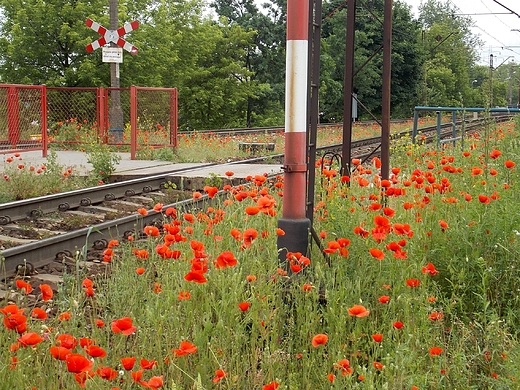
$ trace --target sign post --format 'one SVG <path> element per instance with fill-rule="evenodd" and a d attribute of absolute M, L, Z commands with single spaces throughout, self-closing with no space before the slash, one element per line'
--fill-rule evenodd
<path fill-rule="evenodd" d="M 110 0 L 110 30 L 104 27 L 91 19 L 87 19 L 85 23 L 90 28 L 100 34 L 102 37 L 86 46 L 87 52 L 92 52 L 98 48 L 103 46 L 103 62 L 110 63 L 111 87 L 111 102 L 109 112 L 109 118 L 110 130 L 114 137 L 114 141 L 118 143 L 122 141 L 124 124 L 123 117 L 123 113 L 120 102 L 120 92 L 118 89 L 120 85 L 119 63 L 123 62 L 122 48 L 134 55 L 137 55 L 138 49 L 127 41 L 123 39 L 124 35 L 138 28 L 140 23 L 136 20 L 125 24 L 121 27 L 117 28 L 118 23 L 117 16 L 117 0 Z M 109 47 L 104 45 L 110 45 Z"/>

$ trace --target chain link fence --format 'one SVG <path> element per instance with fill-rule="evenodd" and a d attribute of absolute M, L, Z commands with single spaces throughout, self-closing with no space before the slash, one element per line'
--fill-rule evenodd
<path fill-rule="evenodd" d="M 177 110 L 178 104 L 177 88 L 147 88 L 143 87 L 117 88 L 54 88 L 42 86 L 0 85 L 0 103 L 4 103 L 0 112 L 0 153 L 9 153 L 22 150 L 42 150 L 44 157 L 50 144 L 55 149 L 84 150 L 87 145 L 100 142 L 110 145 L 114 150 L 131 153 L 131 158 L 135 159 L 138 152 L 158 148 L 177 146 Z"/>
<path fill-rule="evenodd" d="M 46 127 L 45 106 L 45 86 L 0 85 L 0 153 L 9 152 L 15 149 L 27 150 L 42 149 L 42 144 L 41 128 Z"/>

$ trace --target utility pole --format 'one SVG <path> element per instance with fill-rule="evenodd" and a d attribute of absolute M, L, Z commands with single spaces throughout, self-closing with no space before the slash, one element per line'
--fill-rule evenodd
<path fill-rule="evenodd" d="M 490 84 L 490 108 L 494 107 L 493 106 L 493 79 L 492 81 L 493 73 L 493 54 L 490 54 L 490 78 L 489 76 Z"/>
<path fill-rule="evenodd" d="M 109 110 L 109 127 L 110 131 L 113 136 L 116 143 L 122 142 L 123 136 L 123 129 L 124 125 L 123 116 L 123 112 L 121 107 L 120 92 L 120 79 L 119 62 L 114 62 L 110 64 L 110 70 L 111 88 L 113 88 L 110 93 L 111 102 Z M 118 30 L 118 0 L 109 0 L 110 30 Z M 115 43 L 111 41 L 110 46 L 113 47 L 118 47 Z"/>
<path fill-rule="evenodd" d="M 383 38 L 384 42 L 383 53 L 383 68 L 382 101 L 382 127 L 381 158 L 381 179 L 388 179 L 390 170 L 390 117 L 391 95 L 391 63 L 392 41 L 392 10 L 393 0 L 385 0 L 384 5 L 384 31 Z"/>

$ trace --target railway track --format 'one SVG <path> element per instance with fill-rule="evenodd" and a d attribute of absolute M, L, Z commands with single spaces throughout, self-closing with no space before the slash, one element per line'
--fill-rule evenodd
<path fill-rule="evenodd" d="M 100 263 L 105 249 L 111 239 L 124 240 L 130 235 L 139 235 L 144 226 L 162 224 L 162 213 L 153 210 L 153 203 L 164 203 L 164 209 L 171 207 L 181 210 L 188 210 L 199 207 L 208 200 L 206 196 L 195 200 L 190 195 L 169 203 L 165 202 L 173 175 L 196 175 L 196 170 L 217 164 L 207 164 L 196 169 L 192 168 L 174 171 L 164 174 L 47 196 L 9 203 L 0 205 L 0 234 L 8 237 L 0 237 L 0 242 L 8 242 L 12 240 L 15 245 L 4 247 L 0 254 L 2 260 L 1 279 L 7 279 L 17 275 L 26 275 L 58 272 L 65 267 L 77 266 L 78 253 L 85 259 Z M 352 141 L 352 157 L 367 159 L 379 154 L 380 137 Z M 239 162 L 252 164 L 263 162 L 267 159 L 281 163 L 284 155 L 270 155 L 257 157 Z M 69 226 L 64 228 L 62 223 L 64 216 L 85 220 L 88 224 L 73 228 Z M 342 144 L 337 144 L 317 148 L 318 155 L 324 155 L 328 153 L 341 153 Z M 421 129 L 421 136 L 426 143 L 435 140 L 437 127 Z M 452 136 L 450 123 L 442 126 L 441 139 L 448 139 Z M 392 135 L 394 139 L 405 137 L 411 138 L 411 130 Z M 479 120 L 466 125 L 467 130 L 483 126 Z M 148 211 L 147 215 L 141 215 L 135 212 L 140 206 Z M 505 121 L 511 117 L 500 117 L 496 121 Z M 24 230 L 32 234 L 27 237 L 23 237 Z M 237 161 L 225 165 L 233 166 Z"/>

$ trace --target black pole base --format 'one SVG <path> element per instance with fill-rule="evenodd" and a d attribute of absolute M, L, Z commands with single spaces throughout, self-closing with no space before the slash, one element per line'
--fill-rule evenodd
<path fill-rule="evenodd" d="M 288 219 L 280 218 L 278 221 L 278 228 L 282 229 L 285 233 L 285 235 L 279 235 L 277 239 L 278 257 L 282 268 L 287 268 L 287 260 L 286 256 L 288 252 L 299 252 L 306 256 L 308 255 L 309 239 L 311 224 L 310 219 Z"/>

